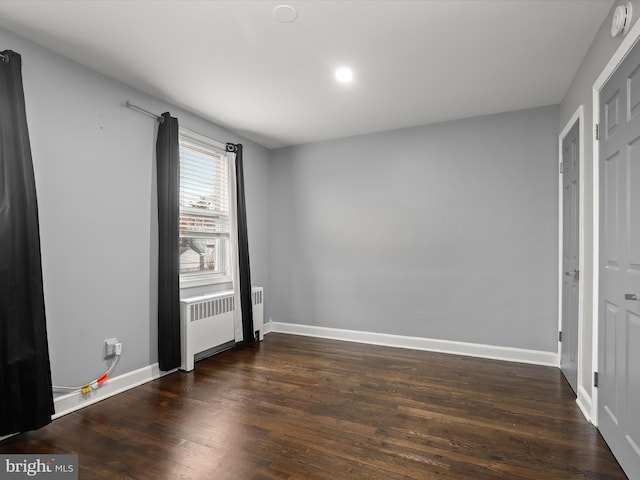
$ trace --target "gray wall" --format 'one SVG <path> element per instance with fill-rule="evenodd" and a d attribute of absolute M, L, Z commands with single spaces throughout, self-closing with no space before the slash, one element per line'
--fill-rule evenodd
<path fill-rule="evenodd" d="M 557 238 L 558 192 L 557 151 L 558 107 L 545 107 L 274 150 L 270 172 L 271 232 L 270 283 L 272 321 L 506 346 L 554 352 L 557 348 Z"/>
<path fill-rule="evenodd" d="M 567 123 L 580 105 L 584 106 L 585 135 L 584 152 L 584 204 L 584 250 L 585 266 L 580 279 L 584 281 L 583 326 L 581 337 L 583 359 L 582 377 L 579 382 L 591 396 L 593 366 L 592 365 L 593 321 L 594 317 L 593 306 L 593 274 L 595 267 L 593 260 L 593 220 L 594 216 L 593 201 L 594 178 L 593 173 L 593 146 L 592 141 L 593 109 L 592 92 L 594 83 L 622 41 L 623 37 L 612 38 L 610 32 L 613 10 L 619 5 L 628 2 L 616 1 L 605 19 L 581 64 L 559 108 L 559 132 Z M 640 0 L 631 0 L 634 17 L 632 26 L 637 22 L 640 9 Z"/>
<path fill-rule="evenodd" d="M 122 106 L 125 99 L 155 112 L 171 111 L 185 127 L 217 139 L 244 143 L 252 275 L 254 285 L 264 285 L 267 316 L 277 321 L 554 351 L 556 346 L 557 132 L 557 108 L 548 107 L 269 151 L 207 121 L 86 68 L 0 28 L 0 45 L 22 54 L 25 91 L 39 202 L 45 297 L 53 380 L 55 384 L 74 385 L 88 381 L 105 370 L 101 342 L 116 335 L 124 344 L 124 354 L 113 375 L 119 375 L 156 362 L 156 302 L 157 252 L 154 151 L 157 124 L 151 119 Z"/>
<path fill-rule="evenodd" d="M 116 336 L 123 342 L 123 355 L 113 375 L 119 375 L 157 362 L 156 292 L 157 276 L 157 228 L 154 156 L 157 122 L 121 105 L 127 99 L 156 113 L 167 111 L 178 117 L 181 125 L 221 141 L 242 142 L 245 146 L 245 175 L 253 284 L 267 287 L 268 275 L 268 150 L 186 112 L 97 73 L 0 28 L 1 49 L 12 49 L 23 55 L 23 77 L 39 205 L 45 299 L 53 384 L 76 385 L 89 381 L 104 372 L 106 364 L 102 358 L 103 339 Z"/>

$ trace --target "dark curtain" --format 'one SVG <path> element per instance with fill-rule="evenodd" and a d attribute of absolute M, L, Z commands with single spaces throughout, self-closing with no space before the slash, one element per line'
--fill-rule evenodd
<path fill-rule="evenodd" d="M 166 371 L 178 368 L 181 363 L 180 340 L 179 270 L 179 165 L 178 120 L 164 112 L 158 131 L 156 146 L 157 180 L 159 247 L 158 291 L 158 350 L 160 370 Z"/>
<path fill-rule="evenodd" d="M 37 429 L 49 423 L 54 410 L 43 289 L 37 199 L 27 123 L 21 71 L 21 55 L 11 51 L 5 51 L 0 58 L 0 435 Z"/>
<path fill-rule="evenodd" d="M 236 181 L 237 203 L 238 247 L 240 297 L 242 313 L 243 337 L 243 344 L 251 343 L 255 341 L 255 335 L 253 321 L 251 282 L 247 227 L 243 164 L 243 148 L 242 144 L 237 144 L 227 143 L 227 151 L 236 153 Z"/>

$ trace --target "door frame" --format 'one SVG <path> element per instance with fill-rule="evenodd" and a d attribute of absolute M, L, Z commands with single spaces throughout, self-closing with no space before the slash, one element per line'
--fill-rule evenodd
<path fill-rule="evenodd" d="M 579 181 L 578 185 L 579 191 L 578 206 L 579 204 L 579 213 L 578 250 L 579 248 L 578 267 L 582 279 L 585 264 L 584 249 L 585 236 L 584 201 L 584 107 L 581 103 L 562 130 L 558 140 L 558 171 L 562 172 L 563 152 L 563 142 L 573 127 L 578 123 L 579 147 Z M 578 337 L 577 366 L 577 402 L 584 414 L 588 419 L 587 408 L 588 402 L 584 403 L 588 395 L 582 383 L 583 357 L 583 348 L 582 333 L 584 329 L 583 322 L 584 282 L 579 280 L 578 287 Z M 559 233 L 558 256 L 558 332 L 562 331 L 563 309 L 563 290 L 564 274 L 563 269 L 564 213 L 564 197 L 563 176 L 560 172 L 558 176 L 559 208 Z M 558 368 L 561 368 L 562 343 L 558 340 Z"/>
<path fill-rule="evenodd" d="M 599 363 L 599 347 L 600 307 L 600 287 L 599 283 L 600 275 L 600 173 L 599 142 L 593 133 L 592 137 L 593 145 L 592 155 L 593 159 L 593 233 L 593 288 L 592 353 L 592 372 L 597 372 Z M 636 21 L 594 83 L 592 90 L 593 102 L 592 133 L 600 122 L 599 114 L 600 110 L 600 91 L 640 39 L 640 21 Z M 594 425 L 598 426 L 598 390 L 594 386 L 591 390 L 591 421 Z"/>

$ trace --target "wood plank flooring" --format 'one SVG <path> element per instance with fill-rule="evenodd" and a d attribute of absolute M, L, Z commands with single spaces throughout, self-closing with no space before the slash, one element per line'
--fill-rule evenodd
<path fill-rule="evenodd" d="M 81 479 L 202 479 L 225 480 L 309 479 L 356 480 L 433 479 L 484 480 L 627 479 L 596 429 L 582 418 L 573 394 L 559 370 L 552 368 L 271 333 L 258 346 L 225 352 L 197 363 L 193 373 L 177 372 L 58 419 L 40 431 L 24 433 L 0 443 L 0 453 L 78 453 Z"/>

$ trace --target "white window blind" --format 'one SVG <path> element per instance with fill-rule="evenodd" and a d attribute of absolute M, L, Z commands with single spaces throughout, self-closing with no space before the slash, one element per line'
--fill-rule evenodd
<path fill-rule="evenodd" d="M 229 191 L 229 162 L 225 152 L 221 151 L 204 137 L 181 129 L 179 137 L 180 163 L 179 215 L 180 245 L 180 274 L 227 274 L 228 241 L 230 228 Z"/>

